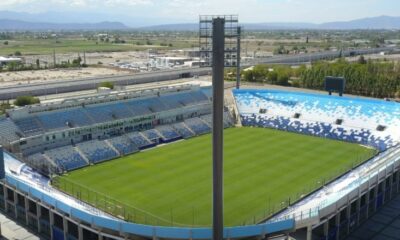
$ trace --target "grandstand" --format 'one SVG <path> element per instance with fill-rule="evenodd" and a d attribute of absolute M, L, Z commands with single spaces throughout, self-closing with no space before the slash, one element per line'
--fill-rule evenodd
<path fill-rule="evenodd" d="M 37 166 L 38 159 L 47 159 L 40 164 L 43 173 L 50 174 L 63 172 L 112 159 L 163 143 L 166 143 L 189 137 L 206 133 L 210 131 L 209 125 L 197 117 L 209 114 L 211 109 L 210 88 L 201 88 L 197 85 L 180 85 L 182 86 L 133 92 L 117 93 L 107 97 L 74 98 L 64 101 L 7 111 L 8 118 L 1 119 L 0 126 L 3 132 L 1 142 L 9 151 L 21 154 L 27 163 L 33 166 Z M 185 128 L 174 129 L 173 125 L 185 124 Z"/>
<path fill-rule="evenodd" d="M 334 139 L 358 143 L 373 147 L 383 151 L 397 144 L 400 138 L 400 108 L 397 103 L 377 100 L 354 98 L 347 97 L 343 98 L 315 94 L 297 93 L 268 90 L 243 90 L 234 92 L 243 126 L 254 126 L 274 128 L 282 130 L 296 132 Z"/>
<path fill-rule="evenodd" d="M 54 239 L 63 234 L 63 239 L 93 239 L 100 236 L 110 239 L 138 237 L 175 239 L 179 238 L 202 239 L 210 237 L 209 220 L 206 213 L 210 206 L 203 204 L 209 197 L 204 179 L 209 169 L 204 161 L 209 154 L 209 136 L 212 126 L 211 103 L 211 88 L 185 84 L 175 86 L 134 91 L 113 92 L 109 95 L 97 95 L 74 98 L 10 110 L 0 120 L 0 143 L 7 150 L 8 178 L 3 184 L 6 194 L 0 194 L 7 212 L 15 206 L 16 218 L 31 210 L 26 218 L 27 224 L 37 226 L 38 231 Z M 400 149 L 400 107 L 398 103 L 355 97 L 341 97 L 288 91 L 243 89 L 232 91 L 242 128 L 230 128 L 236 123 L 226 107 L 224 114 L 224 125 L 227 129 L 226 144 L 231 148 L 226 153 L 227 180 L 228 186 L 226 192 L 230 202 L 226 204 L 227 237 L 235 238 L 281 234 L 297 236 L 301 239 L 331 239 L 348 234 L 352 226 L 358 224 L 400 190 Z M 35 201 L 46 209 L 33 213 L 29 204 Z M 197 185 L 200 190 L 194 192 L 190 184 Z M 50 178 L 58 189 L 49 187 Z M 266 200 L 266 194 L 272 194 L 272 199 Z M 247 196 L 246 201 L 241 198 L 243 193 Z M 49 228 L 46 234 L 42 230 Z"/>

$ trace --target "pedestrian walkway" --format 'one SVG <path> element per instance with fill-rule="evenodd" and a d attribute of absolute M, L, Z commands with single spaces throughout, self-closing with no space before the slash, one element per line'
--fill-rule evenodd
<path fill-rule="evenodd" d="M 8 217 L 3 214 L 5 213 L 0 212 L 1 236 L 0 240 L 1 239 L 14 240 L 39 240 L 44 239 L 37 236 L 25 228 L 21 224 L 17 223 Z"/>
<path fill-rule="evenodd" d="M 385 205 L 380 209 L 370 218 L 364 223 L 354 232 L 346 239 L 349 240 L 396 240 L 400 239 L 400 195 L 399 195 Z"/>

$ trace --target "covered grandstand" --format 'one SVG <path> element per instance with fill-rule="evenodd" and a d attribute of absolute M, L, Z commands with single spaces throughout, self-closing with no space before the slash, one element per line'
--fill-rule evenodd
<path fill-rule="evenodd" d="M 0 119 L 0 128 L 2 132 L 0 143 L 11 152 L 19 155 L 27 164 L 38 169 L 46 175 L 56 174 L 112 159 L 158 145 L 207 133 L 211 131 L 211 93 L 209 87 L 201 88 L 197 85 L 182 85 L 174 87 L 144 90 L 137 92 L 117 92 L 108 96 L 102 95 L 85 98 L 75 98 L 64 101 L 27 107 L 8 111 L 6 118 Z M 230 116 L 226 113 L 226 127 L 232 124 Z"/>

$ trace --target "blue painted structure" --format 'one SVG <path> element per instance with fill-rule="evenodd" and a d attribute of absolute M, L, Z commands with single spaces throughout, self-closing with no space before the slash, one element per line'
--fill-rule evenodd
<path fill-rule="evenodd" d="M 5 177 L 5 168 L 4 157 L 3 148 L 0 144 L 0 179 L 4 179 Z"/>
<path fill-rule="evenodd" d="M 109 229 L 118 232 L 153 238 L 153 237 L 175 239 L 210 239 L 212 235 L 212 228 L 174 227 L 156 226 L 137 224 L 116 219 L 112 219 L 93 215 L 89 213 L 73 207 L 63 202 L 56 199 L 48 193 L 43 192 L 19 180 L 11 175 L 6 175 L 6 183 L 20 191 L 27 193 L 30 196 L 57 209 L 69 215 L 74 218 L 79 219 L 92 225 L 105 229 Z M 238 238 L 256 236 L 260 236 L 273 233 L 292 230 L 295 226 L 295 221 L 291 219 L 270 223 L 266 223 L 255 225 L 228 227 L 224 228 L 224 238 Z"/>

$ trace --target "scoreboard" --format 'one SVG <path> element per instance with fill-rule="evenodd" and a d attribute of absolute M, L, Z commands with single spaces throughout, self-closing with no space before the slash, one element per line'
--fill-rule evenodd
<path fill-rule="evenodd" d="M 344 92 L 345 86 L 345 78 L 341 77 L 336 77 L 329 76 L 325 77 L 325 90 L 329 92 L 329 95 L 333 94 L 331 93 L 334 92 L 338 92 L 340 96 L 342 96 Z"/>

